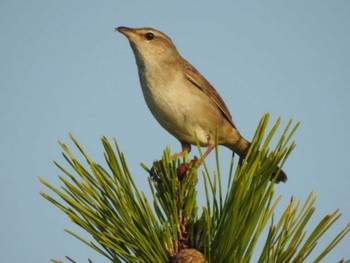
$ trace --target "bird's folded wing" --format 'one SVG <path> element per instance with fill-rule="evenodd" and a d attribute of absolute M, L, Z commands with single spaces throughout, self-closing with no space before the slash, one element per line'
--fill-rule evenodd
<path fill-rule="evenodd" d="M 194 86 L 198 88 L 208 96 L 211 98 L 211 99 L 217 106 L 230 123 L 235 127 L 234 123 L 233 122 L 232 117 L 226 105 L 223 100 L 215 89 L 193 66 L 186 61 L 188 63 L 184 63 L 183 67 L 187 78 Z"/>

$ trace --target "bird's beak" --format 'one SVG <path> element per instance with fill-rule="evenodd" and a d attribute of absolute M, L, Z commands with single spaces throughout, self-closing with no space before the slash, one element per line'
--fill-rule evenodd
<path fill-rule="evenodd" d="M 133 38 L 136 35 L 133 29 L 131 28 L 120 26 L 122 27 L 115 28 L 115 31 L 117 31 L 121 33 L 126 36 L 129 40 Z"/>

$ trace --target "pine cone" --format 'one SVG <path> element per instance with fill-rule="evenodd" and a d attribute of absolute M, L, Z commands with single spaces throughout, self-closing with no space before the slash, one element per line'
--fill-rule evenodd
<path fill-rule="evenodd" d="M 207 262 L 204 255 L 199 251 L 195 249 L 181 249 L 176 255 L 171 262 L 174 263 L 207 263 Z"/>

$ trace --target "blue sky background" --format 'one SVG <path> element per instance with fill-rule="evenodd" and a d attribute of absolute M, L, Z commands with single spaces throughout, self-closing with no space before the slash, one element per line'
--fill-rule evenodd
<path fill-rule="evenodd" d="M 37 181 L 39 175 L 58 187 L 58 169 L 52 164 L 53 159 L 65 165 L 57 140 L 62 141 L 73 147 L 68 137 L 69 132 L 73 133 L 93 159 L 103 163 L 101 136 L 116 137 L 141 190 L 148 192 L 146 175 L 138 163 L 149 163 L 160 157 L 163 149 L 169 145 L 174 152 L 180 149 L 178 142 L 159 126 L 150 114 L 142 97 L 133 54 L 125 37 L 113 31 L 118 26 L 140 27 L 149 26 L 159 29 L 171 37 L 182 55 L 204 75 L 222 95 L 240 131 L 246 138 L 251 139 L 264 112 L 271 112 L 271 124 L 281 115 L 283 127 L 290 118 L 302 122 L 294 138 L 298 145 L 283 168 L 289 176 L 288 184 L 276 186 L 276 193 L 283 196 L 282 208 L 293 196 L 304 200 L 312 190 L 319 194 L 313 225 L 327 214 L 339 208 L 344 215 L 325 238 L 329 240 L 350 221 L 350 170 L 349 166 L 350 90 L 350 1 L 234 1 L 162 1 L 23 1 L 1 0 L 0 5 L 0 181 L 2 188 L 0 192 L 0 262 L 47 262 L 52 258 L 64 259 L 65 254 L 80 262 L 87 262 L 88 257 L 97 262 L 108 262 L 96 253 L 62 230 L 66 228 L 82 233 L 65 215 L 39 195 L 39 191 L 47 189 Z M 335 262 L 343 257 L 350 257 L 350 238 L 348 237 L 327 257 L 326 262 Z M 222 166 L 227 167 L 231 152 L 221 146 Z M 207 164 L 214 169 L 214 156 L 210 156 Z"/>

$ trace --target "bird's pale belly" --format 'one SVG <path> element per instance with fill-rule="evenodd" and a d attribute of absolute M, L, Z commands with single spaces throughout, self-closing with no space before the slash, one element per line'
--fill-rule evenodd
<path fill-rule="evenodd" d="M 200 90 L 193 92 L 188 92 L 185 90 L 180 97 L 178 92 L 173 92 L 172 88 L 167 92 L 163 92 L 163 94 L 154 94 L 150 96 L 149 91 L 144 92 L 144 97 L 149 108 L 153 115 L 160 124 L 166 130 L 180 141 L 192 144 L 199 142 L 201 146 L 207 146 L 215 140 L 215 132 L 222 124 L 209 121 L 210 120 L 222 120 L 222 114 L 215 104 L 205 96 Z M 204 119 L 203 116 L 207 116 Z"/>

